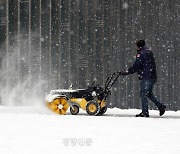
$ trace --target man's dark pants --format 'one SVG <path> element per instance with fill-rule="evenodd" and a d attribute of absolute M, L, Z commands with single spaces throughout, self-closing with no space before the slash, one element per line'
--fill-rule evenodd
<path fill-rule="evenodd" d="M 142 112 L 145 114 L 149 114 L 148 109 L 148 97 L 159 109 L 162 105 L 162 103 L 160 103 L 158 99 L 153 93 L 153 88 L 156 81 L 156 79 L 150 79 L 146 80 L 141 80 L 140 83 L 140 89 L 141 87 L 140 94 L 142 106 Z"/>

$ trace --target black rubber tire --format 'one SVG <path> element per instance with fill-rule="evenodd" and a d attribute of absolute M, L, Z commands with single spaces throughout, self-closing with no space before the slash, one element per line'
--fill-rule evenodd
<path fill-rule="evenodd" d="M 94 101 L 89 101 L 86 106 L 86 111 L 88 115 L 98 115 L 98 114 L 100 110 L 100 106 L 98 102 Z"/>
<path fill-rule="evenodd" d="M 74 111 L 71 107 L 70 109 L 70 113 L 73 115 L 77 115 L 79 112 L 79 107 L 77 105 L 73 105 Z"/>
<path fill-rule="evenodd" d="M 107 105 L 102 108 L 100 110 L 98 114 L 99 115 L 103 115 L 107 110 Z"/>

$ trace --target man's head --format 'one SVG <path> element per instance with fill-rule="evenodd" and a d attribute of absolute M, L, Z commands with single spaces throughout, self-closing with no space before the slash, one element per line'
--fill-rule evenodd
<path fill-rule="evenodd" d="M 143 40 L 139 40 L 139 42 L 138 40 L 136 44 L 138 48 L 144 47 L 145 45 L 145 41 Z"/>

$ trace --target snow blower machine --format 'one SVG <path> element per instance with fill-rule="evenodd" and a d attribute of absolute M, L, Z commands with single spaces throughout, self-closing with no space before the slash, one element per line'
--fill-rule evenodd
<path fill-rule="evenodd" d="M 106 112 L 107 108 L 107 104 L 106 100 L 108 96 L 111 92 L 111 89 L 116 80 L 118 79 L 121 74 L 121 72 L 114 72 L 111 77 L 108 77 L 103 88 L 98 85 L 94 85 L 95 81 L 91 86 L 86 89 L 65 89 L 51 90 L 49 94 L 45 96 L 47 97 L 45 98 L 47 106 L 52 110 L 52 111 L 61 115 L 65 115 L 68 108 L 70 108 L 70 112 L 73 116 L 74 115 L 78 114 L 80 108 L 87 112 L 88 115 L 102 115 Z"/>

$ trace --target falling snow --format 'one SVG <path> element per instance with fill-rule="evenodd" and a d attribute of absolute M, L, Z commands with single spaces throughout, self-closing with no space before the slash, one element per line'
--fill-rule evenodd
<path fill-rule="evenodd" d="M 121 0 L 110 1 L 102 0 L 92 1 L 74 0 L 76 1 L 64 0 L 57 1 L 53 0 L 46 1 L 40 0 L 30 0 L 12 1 L 9 0 L 5 1 L 0 1 L 0 41 L 1 45 L 0 54 L 0 69 L 1 97 L 2 101 L 6 99 L 11 92 L 12 98 L 16 100 L 16 95 L 25 91 L 34 91 L 34 87 L 38 92 L 24 94 L 23 97 L 33 97 L 30 95 L 38 95 L 44 98 L 45 93 L 52 89 L 61 88 L 68 88 L 72 82 L 74 88 L 84 88 L 93 83 L 93 79 L 98 77 L 97 82 L 101 85 L 103 85 L 107 77 L 114 72 L 126 69 L 133 64 L 136 53 L 136 48 L 135 44 L 138 39 L 145 39 L 149 48 L 153 51 L 156 59 L 158 76 L 158 81 L 155 88 L 155 92 L 166 105 L 168 109 L 176 110 L 180 108 L 179 102 L 180 80 L 179 67 L 180 69 L 179 53 L 180 45 L 180 4 L 178 0 L 172 0 L 168 1 L 164 0 L 155 1 L 145 0 L 130 0 L 119 1 Z M 129 108 L 139 108 L 139 89 L 137 75 L 133 75 L 125 78 L 120 78 L 117 82 L 112 90 L 112 94 L 108 100 L 110 107 Z M 155 108 L 151 104 L 149 108 Z M 22 90 L 17 89 L 23 86 Z M 13 100 L 10 101 L 13 105 Z"/>

